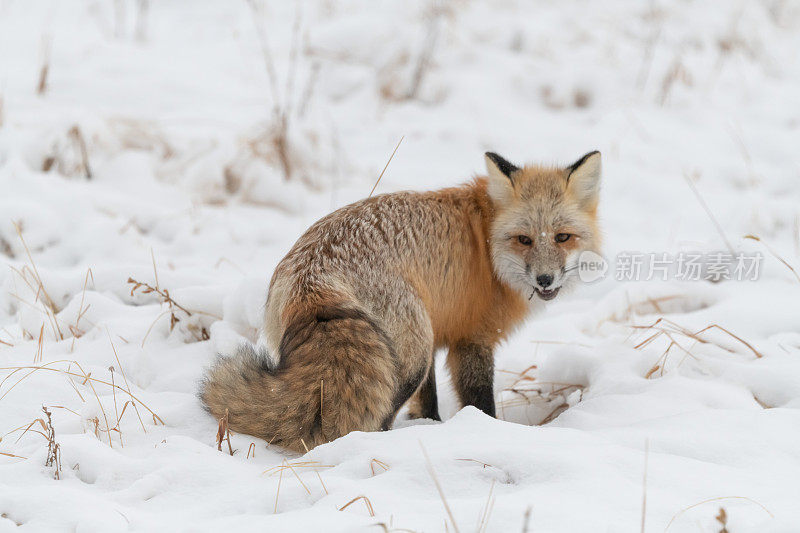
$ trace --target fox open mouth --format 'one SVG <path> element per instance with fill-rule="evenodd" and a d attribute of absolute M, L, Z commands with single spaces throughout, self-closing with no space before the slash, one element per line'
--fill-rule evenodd
<path fill-rule="evenodd" d="M 547 301 L 552 299 L 556 297 L 561 287 L 556 287 L 558 288 L 548 290 L 544 289 L 535 288 L 535 293 L 542 299 Z"/>

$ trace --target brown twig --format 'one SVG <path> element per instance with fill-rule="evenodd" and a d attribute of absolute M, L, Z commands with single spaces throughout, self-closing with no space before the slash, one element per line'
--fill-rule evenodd
<path fill-rule="evenodd" d="M 800 282 L 800 274 L 782 257 L 770 246 L 760 238 L 754 235 L 749 234 L 744 236 L 745 239 L 749 239 L 754 240 L 761 243 L 770 253 L 772 255 L 788 268 L 789 268 L 794 275 L 798 282 Z"/>
<path fill-rule="evenodd" d="M 698 201 L 714 225 L 723 241 L 731 254 L 735 253 L 735 252 L 731 244 L 727 238 L 720 224 L 706 203 L 696 187 L 693 180 L 697 178 L 697 173 L 690 177 L 686 172 L 683 175 L 687 184 L 690 188 Z"/>
<path fill-rule="evenodd" d="M 16 382 L 5 392 L 0 397 L 0 401 L 17 385 L 22 381 L 37 371 L 48 371 L 60 373 L 69 377 L 83 378 L 82 384 L 90 383 L 97 383 L 113 387 L 129 395 L 130 398 L 143 406 L 152 416 L 155 423 L 165 425 L 163 420 L 151 409 L 136 396 L 118 385 L 114 385 L 107 381 L 93 377 L 90 373 L 86 373 L 78 362 L 73 360 L 56 360 L 37 366 L 33 365 L 29 366 L 4 367 L 0 367 L 0 371 L 8 370 L 12 371 L 0 383 L 0 387 L 12 376 L 16 373 L 23 370 L 32 370 Z M 78 373 L 67 370 L 56 368 L 50 368 L 50 364 L 65 363 L 76 364 L 82 373 Z"/>
<path fill-rule="evenodd" d="M 51 50 L 52 40 L 51 36 L 47 35 L 42 37 L 41 52 L 42 57 L 37 85 L 37 95 L 41 96 L 46 92 L 48 84 L 48 77 L 50 65 Z"/>
<path fill-rule="evenodd" d="M 446 499 L 445 495 L 437 477 L 434 469 L 426 450 L 420 440 L 420 445 L 424 458 L 425 458 L 428 471 L 433 481 L 452 524 L 455 533 L 459 533 L 459 530 L 453 514 Z"/>
<path fill-rule="evenodd" d="M 362 495 L 354 498 L 345 504 L 337 510 L 342 511 L 348 507 L 356 501 L 363 500 L 368 511 L 371 517 L 375 517 L 375 513 L 372 505 L 369 499 L 366 496 Z"/>
<path fill-rule="evenodd" d="M 127 283 L 132 284 L 131 293 L 132 297 L 138 289 L 143 294 L 155 293 L 159 296 L 162 302 L 167 304 L 170 315 L 170 333 L 174 327 L 180 320 L 175 311 L 175 308 L 183 312 L 189 317 L 193 316 L 193 312 L 184 307 L 174 300 L 170 295 L 168 289 L 160 289 L 157 284 L 155 287 L 147 283 L 138 281 L 129 276 Z M 198 340 L 202 341 L 210 339 L 208 331 L 205 327 L 201 327 L 199 334 L 193 332 Z"/>
<path fill-rule="evenodd" d="M 226 408 L 225 415 L 219 419 L 218 430 L 216 437 L 216 442 L 218 447 L 218 451 L 222 451 L 222 445 L 223 441 L 227 441 L 230 456 L 234 455 L 230 439 L 231 434 L 229 428 L 229 412 Z"/>
<path fill-rule="evenodd" d="M 374 192 L 381 180 L 385 172 L 404 138 L 403 135 L 398 142 L 396 146 L 386 164 L 380 174 L 377 180 L 369 194 L 367 198 L 370 198 Z"/>
<path fill-rule="evenodd" d="M 645 442 L 644 465 L 642 488 L 642 500 L 641 521 L 640 532 L 645 533 L 647 498 L 647 476 L 648 470 L 649 448 L 649 438 Z"/>
<path fill-rule="evenodd" d="M 55 431 L 52 423 L 50 410 L 43 406 L 42 409 L 46 418 L 46 428 L 47 432 L 46 436 L 48 443 L 48 449 L 45 464 L 46 467 L 54 467 L 54 477 L 56 480 L 60 479 L 61 467 L 61 462 L 60 445 L 55 440 Z"/>

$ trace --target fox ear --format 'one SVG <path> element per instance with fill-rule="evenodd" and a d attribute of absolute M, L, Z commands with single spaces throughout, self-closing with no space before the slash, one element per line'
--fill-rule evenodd
<path fill-rule="evenodd" d="M 485 159 L 487 170 L 489 177 L 489 194 L 492 199 L 499 202 L 506 200 L 513 191 L 514 183 L 513 174 L 520 169 L 494 152 L 485 152 Z"/>
<path fill-rule="evenodd" d="M 567 191 L 577 199 L 583 208 L 590 208 L 596 206 L 599 197 L 601 170 L 601 155 L 599 151 L 593 151 L 586 154 L 574 163 L 566 168 L 567 176 Z"/>

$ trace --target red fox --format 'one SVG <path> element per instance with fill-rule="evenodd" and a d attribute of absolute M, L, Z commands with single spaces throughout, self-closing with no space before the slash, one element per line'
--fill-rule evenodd
<path fill-rule="evenodd" d="M 298 452 L 352 432 L 390 429 L 398 410 L 410 400 L 409 416 L 439 419 L 433 359 L 436 349 L 448 348 L 447 363 L 459 401 L 495 417 L 493 348 L 520 324 L 538 300 L 551 300 L 575 281 L 579 254 L 584 250 L 599 251 L 600 239 L 597 214 L 601 168 L 601 154 L 594 150 L 565 168 L 532 165 L 519 168 L 494 153 L 486 153 L 487 174 L 461 186 L 430 192 L 401 192 L 371 197 L 339 209 L 310 226 L 278 265 L 271 279 L 265 312 L 264 349 L 245 345 L 232 357 L 218 359 L 201 384 L 199 395 L 209 412 L 218 418 L 228 413 L 230 429 L 253 435 Z"/>

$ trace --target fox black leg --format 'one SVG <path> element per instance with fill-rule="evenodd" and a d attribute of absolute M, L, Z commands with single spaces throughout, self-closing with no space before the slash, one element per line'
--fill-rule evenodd
<path fill-rule="evenodd" d="M 432 357 L 426 378 L 423 382 L 418 392 L 418 417 L 431 419 L 439 421 L 441 420 L 438 409 L 438 401 L 436 388 L 435 369 L 435 364 Z"/>
<path fill-rule="evenodd" d="M 447 360 L 457 394 L 463 406 L 472 405 L 492 417 L 496 416 L 493 388 L 494 366 L 492 348 L 479 343 L 469 342 L 460 342 L 450 347 Z"/>

